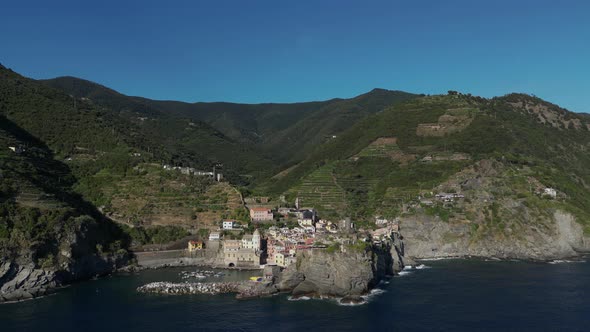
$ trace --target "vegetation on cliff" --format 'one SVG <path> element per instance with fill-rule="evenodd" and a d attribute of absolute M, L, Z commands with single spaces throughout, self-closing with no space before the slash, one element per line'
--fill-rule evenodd
<path fill-rule="evenodd" d="M 462 210 L 469 209 L 469 198 L 460 207 L 447 204 L 444 208 L 432 195 L 449 189 L 442 186 L 450 177 L 484 160 L 495 160 L 501 169 L 512 169 L 509 173 L 498 172 L 498 182 L 490 186 L 496 195 L 500 195 L 500 182 L 505 181 L 513 195 L 540 212 L 548 207 L 560 208 L 573 213 L 588 232 L 590 206 L 588 202 L 590 175 L 587 171 L 590 160 L 585 152 L 590 141 L 587 118 L 528 95 L 515 94 L 488 99 L 453 93 L 445 96 L 430 96 L 407 101 L 360 121 L 333 140 L 320 146 L 306 159 L 281 176 L 275 177 L 258 188 L 262 191 L 299 197 L 303 205 L 317 207 L 321 214 L 334 218 L 353 217 L 357 223 L 370 225 L 375 215 L 391 218 L 414 212 L 409 207 L 421 204 L 418 198 L 422 197 L 437 204 L 419 207 L 420 213 L 440 217 L 442 221 L 469 219 Z M 550 200 L 541 198 L 538 190 L 552 188 L 561 194 L 556 199 Z M 511 181 L 528 184 L 523 186 L 510 186 Z M 487 209 L 493 209 L 494 205 L 490 200 Z M 463 190 L 460 186 L 452 190 Z M 533 182 L 538 186 L 527 185 Z"/>

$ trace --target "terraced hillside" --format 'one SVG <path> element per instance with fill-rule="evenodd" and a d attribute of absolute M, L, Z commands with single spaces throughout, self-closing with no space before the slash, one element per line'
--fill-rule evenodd
<path fill-rule="evenodd" d="M 156 226 L 180 226 L 186 229 L 194 231 L 203 228 L 216 228 L 222 219 L 233 217 L 243 219 L 246 214 L 243 207 L 240 194 L 237 190 L 227 183 L 218 183 L 206 176 L 185 175 L 176 170 L 165 170 L 158 164 L 140 163 L 124 175 L 110 173 L 105 170 L 81 181 L 79 186 L 86 186 L 95 188 L 94 196 L 99 198 L 95 203 L 112 219 L 124 224 L 147 227 Z"/>
<path fill-rule="evenodd" d="M 75 181 L 68 166 L 55 158 L 49 148 L 42 142 L 7 118 L 0 115 L 0 261 L 7 264 L 24 265 L 62 271 L 64 278 L 69 278 L 69 272 L 80 274 L 76 277 L 86 277 L 110 269 L 108 262 L 114 253 L 121 258 L 125 256 L 124 248 L 128 239 L 119 228 L 107 220 L 91 205 L 74 192 L 71 187 Z M 78 266 L 83 255 L 84 256 L 86 266 Z M 77 243 L 80 237 L 85 237 L 84 243 Z"/>
<path fill-rule="evenodd" d="M 296 196 L 299 197 L 301 206 L 310 207 L 314 207 L 325 216 L 337 217 L 344 214 L 347 208 L 344 191 L 337 182 L 333 174 L 335 166 L 334 164 L 329 164 L 318 169 L 313 172 L 303 180 L 300 186 L 293 190 Z"/>
<path fill-rule="evenodd" d="M 458 172 L 483 159 L 500 160 L 504 163 L 517 163 L 535 165 L 536 179 L 548 186 L 562 189 L 568 194 L 570 212 L 580 208 L 584 211 L 590 211 L 590 206 L 584 198 L 588 195 L 585 183 L 590 183 L 589 173 L 583 165 L 590 165 L 590 160 L 584 151 L 590 139 L 583 117 L 579 117 L 556 106 L 526 95 L 513 95 L 489 100 L 460 94 L 444 95 L 416 99 L 388 109 L 359 123 L 333 141 L 320 147 L 305 160 L 280 177 L 274 178 L 261 188 L 270 192 L 290 191 L 289 187 L 297 188 L 305 183 L 305 193 L 324 190 L 325 184 L 316 180 L 317 174 L 325 173 L 324 165 L 330 165 L 333 186 L 343 189 L 345 200 L 339 204 L 347 207 L 339 217 L 350 216 L 361 222 L 369 222 L 377 215 L 393 217 L 407 213 L 423 197 L 435 194 L 439 185 Z M 429 208 L 428 213 L 447 215 L 445 209 Z M 545 119 L 561 119 L 552 122 Z"/>

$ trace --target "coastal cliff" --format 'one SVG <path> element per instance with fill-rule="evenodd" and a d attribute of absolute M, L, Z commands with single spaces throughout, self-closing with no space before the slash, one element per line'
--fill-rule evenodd
<path fill-rule="evenodd" d="M 428 258 L 462 256 L 470 256 L 540 260 L 549 260 L 576 256 L 581 252 L 590 250 L 589 230 L 587 224 L 588 216 L 571 204 L 573 198 L 558 190 L 553 189 L 553 197 L 542 193 L 550 186 L 543 183 L 546 179 L 541 178 L 528 167 L 513 166 L 503 161 L 483 160 L 454 174 L 441 184 L 434 188 L 434 192 L 459 193 L 465 198 L 452 198 L 450 202 L 435 202 L 433 206 L 425 206 L 429 199 L 424 199 L 411 210 L 399 218 L 400 226 L 405 236 L 407 255 L 416 258 Z"/>
<path fill-rule="evenodd" d="M 340 250 L 316 249 L 301 251 L 297 258 L 297 262 L 281 272 L 278 266 L 266 266 L 263 273 L 265 279 L 254 282 L 248 280 L 237 282 L 190 283 L 179 283 L 157 282 L 147 284 L 137 288 L 138 292 L 147 293 L 176 295 L 189 294 L 210 294 L 235 293 L 237 298 L 242 299 L 268 296 L 281 292 L 291 293 L 294 298 L 302 297 L 337 298 L 343 303 L 364 303 L 362 296 L 367 294 L 382 281 L 392 276 L 404 268 L 405 264 L 415 264 L 410 259 L 403 257 L 404 249 L 403 242 L 399 233 L 391 233 L 386 240 L 375 243 L 363 241 L 352 244 L 341 245 Z"/>
<path fill-rule="evenodd" d="M 75 223 L 69 227 L 63 227 L 54 240 L 55 248 L 55 256 L 43 259 L 38 258 L 39 248 L 23 246 L 8 253 L 0 260 L 0 303 L 5 302 L 29 299 L 45 295 L 52 292 L 57 288 L 73 282 L 107 274 L 128 263 L 130 257 L 125 250 L 111 251 L 101 251 L 102 246 L 107 246 L 109 240 L 105 233 L 104 227 L 97 222 L 89 218 L 77 218 Z"/>
<path fill-rule="evenodd" d="M 290 266 L 282 272 L 278 285 L 279 291 L 290 292 L 296 297 L 304 296 L 321 297 L 358 297 L 367 293 L 381 281 L 391 276 L 402 269 L 404 265 L 403 244 L 396 236 L 397 240 L 393 240 L 380 244 L 368 244 L 362 248 L 347 246 L 342 246 L 340 251 L 333 252 L 323 249 L 305 251 L 298 256 L 296 264 Z"/>
<path fill-rule="evenodd" d="M 590 239 L 584 235 L 582 226 L 577 223 L 574 216 L 561 210 L 555 210 L 552 216 L 542 220 L 536 219 L 535 223 L 542 226 L 533 226 L 524 227 L 515 225 L 502 231 L 486 229 L 480 229 L 472 223 L 460 222 L 444 222 L 435 217 L 421 216 L 402 219 L 401 225 L 404 231 L 407 255 L 417 259 L 471 256 L 507 259 L 551 260 L 576 256 L 581 252 L 590 251 Z"/>

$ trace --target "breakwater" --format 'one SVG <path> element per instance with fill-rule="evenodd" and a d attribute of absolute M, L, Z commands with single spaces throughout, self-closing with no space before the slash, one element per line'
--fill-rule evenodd
<path fill-rule="evenodd" d="M 143 293 L 170 294 L 176 295 L 195 294 L 204 294 L 213 295 L 227 293 L 239 293 L 238 289 L 244 282 L 222 282 L 200 283 L 182 283 L 160 282 L 153 282 L 139 287 L 138 286 L 137 291 Z"/>

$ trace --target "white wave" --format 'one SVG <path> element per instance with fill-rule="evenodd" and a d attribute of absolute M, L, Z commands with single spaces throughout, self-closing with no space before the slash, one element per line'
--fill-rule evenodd
<path fill-rule="evenodd" d="M 405 266 L 404 266 L 403 270 L 409 270 L 413 269 L 413 266 L 409 265 Z"/>
<path fill-rule="evenodd" d="M 400 271 L 398 274 L 398 276 L 402 276 L 411 274 L 411 272 L 409 271 Z"/>
<path fill-rule="evenodd" d="M 302 301 L 311 300 L 311 298 L 306 296 L 296 297 L 289 296 L 288 299 L 290 301 Z"/>
<path fill-rule="evenodd" d="M 459 256 L 455 257 L 442 257 L 424 258 L 418 259 L 418 261 L 432 261 L 449 260 L 464 259 L 464 257 L 460 257 Z"/>
<path fill-rule="evenodd" d="M 587 262 L 584 260 L 554 260 L 547 263 L 552 264 L 556 264 L 573 263 L 582 263 Z"/>
<path fill-rule="evenodd" d="M 376 296 L 382 294 L 386 292 L 386 290 L 378 288 L 373 288 L 368 295 L 364 295 L 367 297 L 371 297 Z"/>
<path fill-rule="evenodd" d="M 430 268 L 430 267 L 423 264 L 419 264 L 421 265 L 416 266 L 415 269 L 426 269 Z"/>
<path fill-rule="evenodd" d="M 363 300 L 362 302 L 358 303 L 343 303 L 342 304 L 341 299 L 337 299 L 336 302 L 338 305 L 343 306 L 360 306 L 366 304 L 367 304 L 367 300 Z"/>

